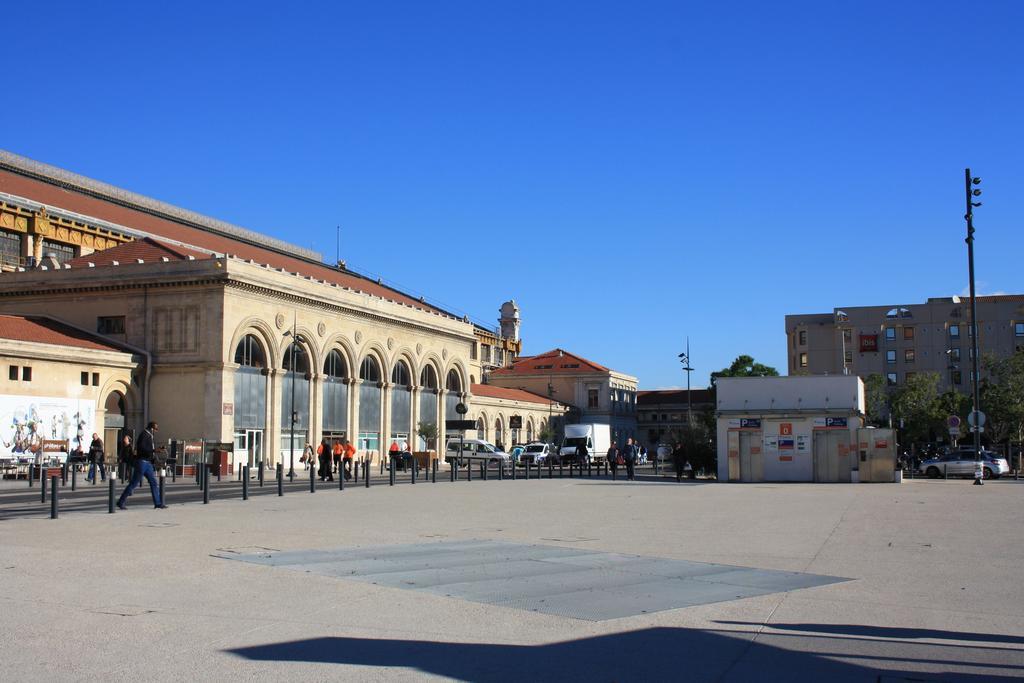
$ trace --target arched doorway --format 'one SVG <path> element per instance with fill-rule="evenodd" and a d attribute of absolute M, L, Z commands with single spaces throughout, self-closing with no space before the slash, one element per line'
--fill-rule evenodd
<path fill-rule="evenodd" d="M 242 338 L 235 350 L 234 361 L 239 367 L 235 370 L 234 383 L 233 426 L 234 456 L 236 464 L 244 461 L 255 469 L 264 457 L 264 441 L 266 425 L 267 367 L 265 352 L 262 345 L 256 336 L 249 334 Z"/>
<path fill-rule="evenodd" d="M 531 444 L 534 440 L 534 426 L 532 418 L 527 421 L 526 434 L 526 442 Z"/>
<path fill-rule="evenodd" d="M 420 406 L 419 419 L 421 423 L 437 426 L 438 389 L 439 389 L 437 372 L 432 365 L 426 364 L 421 372 L 420 383 L 421 388 L 420 395 Z M 427 450 L 431 445 L 422 437 L 418 435 L 419 451 Z"/>
<path fill-rule="evenodd" d="M 477 438 L 481 440 L 486 440 L 486 423 L 483 417 L 477 418 L 476 424 Z"/>
<path fill-rule="evenodd" d="M 347 365 L 343 356 L 337 349 L 333 349 L 327 355 L 324 361 L 322 391 L 323 396 L 322 407 L 322 428 L 324 435 L 330 442 L 347 438 L 347 421 L 349 405 L 349 396 L 347 379 L 348 375 Z"/>
<path fill-rule="evenodd" d="M 126 417 L 126 407 L 124 395 L 118 391 L 113 391 L 107 397 L 104 404 L 105 415 L 103 428 L 104 462 L 108 464 L 116 463 L 119 446 L 122 437 L 127 432 Z"/>
<path fill-rule="evenodd" d="M 359 404 L 359 416 L 357 449 L 364 451 L 370 451 L 379 454 L 380 450 L 381 392 L 381 380 L 382 376 L 380 365 L 374 356 L 367 356 L 362 362 L 360 367 Z"/>
<path fill-rule="evenodd" d="M 285 351 L 282 361 L 284 371 L 282 388 L 281 409 L 281 436 L 280 449 L 282 461 L 286 463 L 289 473 L 294 472 L 294 463 L 299 460 L 306 444 L 309 440 L 308 432 L 310 423 L 309 414 L 310 382 L 310 364 L 307 352 L 301 344 L 292 342 Z"/>
<path fill-rule="evenodd" d="M 503 450 L 504 443 L 503 422 L 500 416 L 495 419 L 494 445 Z"/>
<path fill-rule="evenodd" d="M 411 373 L 405 361 L 399 359 L 393 367 L 391 375 L 391 433 L 390 440 L 400 446 L 404 443 L 410 444 L 411 424 L 412 417 L 411 412 L 412 395 L 411 386 Z"/>
<path fill-rule="evenodd" d="M 462 384 L 461 378 L 457 370 L 451 369 L 446 376 L 445 415 L 445 420 L 459 420 L 464 417 L 459 415 L 455 408 L 461 402 Z"/>

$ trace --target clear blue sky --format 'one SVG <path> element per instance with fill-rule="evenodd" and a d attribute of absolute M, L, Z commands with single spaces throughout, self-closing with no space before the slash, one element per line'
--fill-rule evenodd
<path fill-rule="evenodd" d="M 336 224 L 343 225 L 342 258 L 484 321 L 494 320 L 501 302 L 513 296 L 522 306 L 527 354 L 560 346 L 640 378 L 643 389 L 685 384 L 676 356 L 690 334 L 696 387 L 742 352 L 785 370 L 784 314 L 829 311 L 835 306 L 911 303 L 963 291 L 967 283 L 962 177 L 967 164 L 984 178 L 984 205 L 977 213 L 977 272 L 983 291 L 1023 292 L 1020 264 L 1024 246 L 1024 75 L 1024 2 L 687 3 L 603 2 L 378 2 L 355 3 L 194 3 L 9 3 L 4 12 L 4 105 L 0 110 L 0 147 L 317 249 L 333 260 Z"/>

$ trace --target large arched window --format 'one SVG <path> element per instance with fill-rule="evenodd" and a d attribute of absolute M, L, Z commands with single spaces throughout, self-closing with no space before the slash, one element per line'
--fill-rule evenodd
<path fill-rule="evenodd" d="M 398 360 L 393 367 L 391 375 L 392 388 L 391 393 L 391 440 L 400 444 L 404 441 L 408 443 L 411 432 L 411 411 L 412 393 L 410 389 L 411 383 L 411 374 L 408 366 L 404 360 Z"/>
<path fill-rule="evenodd" d="M 534 424 L 532 418 L 527 421 L 526 434 L 526 440 L 528 444 L 534 441 Z"/>
<path fill-rule="evenodd" d="M 343 356 L 336 348 L 329 352 L 325 359 L 323 370 L 324 377 L 322 386 L 323 400 L 322 418 L 325 435 L 336 438 L 347 436 L 348 396 L 347 365 Z"/>
<path fill-rule="evenodd" d="M 484 419 L 482 417 L 477 419 L 476 424 L 477 438 L 482 440 L 486 440 L 486 427 Z"/>
<path fill-rule="evenodd" d="M 247 430 L 264 430 L 266 426 L 266 413 L 267 377 L 263 371 L 267 366 L 266 360 L 267 356 L 259 339 L 255 335 L 249 334 L 242 338 L 234 352 L 234 362 L 239 365 L 234 374 L 234 401 L 233 410 L 234 432 L 237 440 L 240 434 L 244 437 Z M 248 447 L 243 443 L 242 448 Z"/>
<path fill-rule="evenodd" d="M 281 455 L 286 458 L 290 468 L 296 458 L 294 454 L 298 451 L 300 456 L 305 444 L 309 439 L 310 363 L 306 349 L 299 343 L 293 341 L 286 349 L 282 358 L 283 377 L 281 401 Z"/>
<path fill-rule="evenodd" d="M 494 444 L 499 448 L 503 448 L 504 433 L 503 432 L 503 424 L 500 416 L 495 420 L 494 431 Z"/>
<path fill-rule="evenodd" d="M 374 356 L 366 356 L 361 363 L 359 376 L 362 381 L 359 387 L 359 426 L 358 449 L 380 453 L 381 392 L 380 384 L 382 375 L 380 365 Z"/>
<path fill-rule="evenodd" d="M 242 366 L 261 368 L 266 367 L 266 356 L 260 343 L 257 337 L 250 333 L 242 338 L 235 350 L 234 362 Z"/>
<path fill-rule="evenodd" d="M 458 420 L 463 418 L 456 410 L 456 406 L 461 402 L 462 383 L 461 378 L 457 370 L 451 369 L 448 373 L 446 378 L 445 417 L 446 420 Z"/>
<path fill-rule="evenodd" d="M 420 393 L 419 422 L 437 426 L 438 420 L 438 399 L 437 392 L 439 388 L 438 381 L 438 375 L 434 366 L 428 363 L 423 367 L 420 377 L 421 389 Z M 427 441 L 419 437 L 420 450 L 425 450 L 428 446 Z"/>

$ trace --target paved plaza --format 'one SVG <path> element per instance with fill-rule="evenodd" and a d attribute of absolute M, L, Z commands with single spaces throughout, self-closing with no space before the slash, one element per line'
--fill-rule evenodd
<path fill-rule="evenodd" d="M 132 497 L 128 511 L 107 514 L 103 486 L 63 492 L 61 518 L 51 521 L 37 489 L 9 481 L 0 486 L 0 566 L 4 588 L 0 638 L 5 680 L 283 680 L 413 680 L 439 678 L 473 681 L 580 680 L 592 681 L 675 680 L 981 681 L 1024 676 L 1024 556 L 1019 523 L 1024 482 L 908 481 L 900 485 L 854 485 L 677 483 L 649 475 L 636 483 L 595 478 L 418 483 L 320 488 L 312 495 L 304 481 L 289 485 L 281 498 L 269 484 L 242 502 L 237 481 L 217 484 L 207 506 L 191 481 L 168 484 L 169 510 L 154 510 L 145 488 Z"/>

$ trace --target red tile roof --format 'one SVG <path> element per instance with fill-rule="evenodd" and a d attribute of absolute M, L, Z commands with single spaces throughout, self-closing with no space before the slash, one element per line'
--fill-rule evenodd
<path fill-rule="evenodd" d="M 499 387 L 493 385 L 479 384 L 471 384 L 471 394 L 477 396 L 495 398 L 524 402 L 541 404 L 545 406 L 552 405 L 558 405 L 558 402 L 549 399 L 545 397 L 525 390 Z"/>
<path fill-rule="evenodd" d="M 608 368 L 561 349 L 555 349 L 548 352 L 532 356 L 524 356 L 516 359 L 511 367 L 495 369 L 491 372 L 491 376 L 506 376 L 544 374 L 575 374 L 589 372 L 611 372 Z"/>
<path fill-rule="evenodd" d="M 93 253 L 72 259 L 67 262 L 72 268 L 87 267 L 89 263 L 99 266 L 111 266 L 115 260 L 120 264 L 127 264 L 136 263 L 140 260 L 145 263 L 163 262 L 164 257 L 170 261 L 186 261 L 191 257 L 195 260 L 209 259 L 212 255 L 200 251 L 177 245 L 173 245 L 146 237 Z"/>
<path fill-rule="evenodd" d="M 155 236 L 162 237 L 218 253 L 226 253 L 284 270 L 347 287 L 357 291 L 406 304 L 422 310 L 451 314 L 403 293 L 356 274 L 286 254 L 180 222 L 136 208 L 78 191 L 74 187 L 27 176 L 5 168 L 0 168 L 0 191 L 66 210 L 117 224 Z"/>
<path fill-rule="evenodd" d="M 109 340 L 66 325 L 52 319 L 40 316 L 0 315 L 0 339 L 39 343 L 107 351 L 124 351 L 124 348 Z"/>

